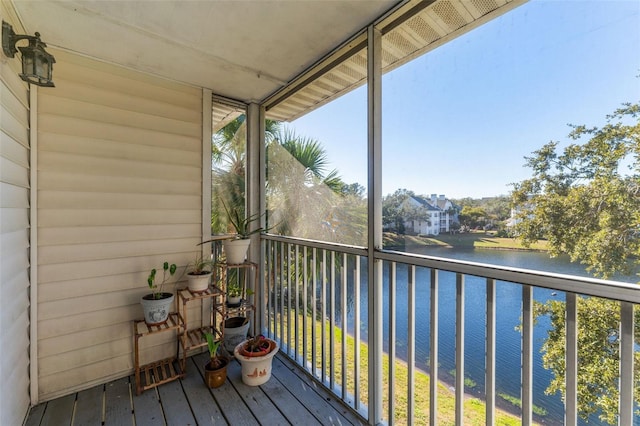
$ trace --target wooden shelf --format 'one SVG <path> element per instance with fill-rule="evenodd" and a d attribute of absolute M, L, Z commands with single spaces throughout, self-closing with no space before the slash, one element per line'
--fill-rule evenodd
<path fill-rule="evenodd" d="M 141 366 L 139 356 L 140 349 L 139 344 L 140 339 L 147 336 L 169 331 L 175 331 L 179 337 L 184 324 L 182 316 L 176 312 L 172 312 L 165 323 L 154 325 L 149 325 L 143 320 L 133 320 L 134 338 L 134 364 L 136 388 L 136 394 L 139 395 L 144 391 L 174 380 L 184 377 L 184 364 L 184 360 L 180 363 L 177 356 L 149 363 Z"/>
<path fill-rule="evenodd" d="M 139 370 L 136 374 L 136 392 L 138 396 L 144 391 L 172 381 L 184 377 L 184 371 L 180 368 L 180 363 L 176 357 L 173 357 L 147 364 L 139 367 Z"/>

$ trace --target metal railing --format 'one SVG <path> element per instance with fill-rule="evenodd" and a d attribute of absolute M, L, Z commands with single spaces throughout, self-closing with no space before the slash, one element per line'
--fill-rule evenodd
<path fill-rule="evenodd" d="M 367 252 L 364 248 L 267 235 L 263 239 L 265 256 L 263 316 L 267 334 L 279 340 L 283 351 L 313 377 L 366 419 L 370 359 L 382 360 L 384 389 L 374 390 L 384 393 L 386 421 L 390 424 L 438 423 L 440 380 L 429 380 L 428 395 L 416 394 L 415 383 L 419 377 L 441 378 L 444 372 L 439 371 L 442 333 L 440 329 L 442 315 L 439 297 L 442 286 L 455 287 L 455 363 L 455 370 L 448 373 L 455 403 L 453 416 L 457 425 L 465 424 L 465 357 L 483 357 L 484 385 L 479 397 L 486 409 L 485 424 L 496 424 L 496 405 L 496 348 L 497 286 L 507 284 L 520 286 L 520 373 L 511 379 L 520 384 L 521 411 L 515 414 L 525 426 L 535 421 L 533 400 L 534 334 L 533 289 L 550 289 L 564 295 L 566 324 L 566 396 L 564 402 L 564 424 L 578 424 L 578 356 L 577 299 L 586 295 L 619 301 L 620 306 L 620 337 L 619 424 L 633 424 L 634 328 L 633 305 L 640 302 L 640 292 L 637 285 L 388 251 L 377 251 L 374 260 L 383 262 L 384 276 L 377 278 L 384 287 L 384 334 L 386 341 L 383 353 L 369 353 L 372 348 L 367 347 L 368 324 L 373 324 L 367 313 Z M 484 353 L 470 353 L 466 350 L 465 331 L 467 281 L 472 282 L 473 290 L 481 286 L 483 295 Z M 428 319 L 418 320 L 428 325 L 428 362 L 417 359 L 416 350 L 424 351 L 424 343 L 416 338 L 416 305 L 424 313 L 428 306 Z M 449 277 L 447 284 L 441 282 L 441 277 Z M 399 300 L 399 287 L 405 300 Z M 417 300 L 417 289 L 422 299 Z"/>

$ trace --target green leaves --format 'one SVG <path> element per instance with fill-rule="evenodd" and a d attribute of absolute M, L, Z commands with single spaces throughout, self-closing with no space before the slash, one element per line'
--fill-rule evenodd
<path fill-rule="evenodd" d="M 567 254 L 574 260 L 582 263 L 597 276 L 606 278 L 616 273 L 628 274 L 632 265 L 629 261 L 640 257 L 640 159 L 640 122 L 638 118 L 638 104 L 627 104 L 608 117 L 608 123 L 601 128 L 581 126 L 573 126 L 568 138 L 578 141 L 588 138 L 584 143 L 571 143 L 559 152 L 557 142 L 549 142 L 526 159 L 526 166 L 532 169 L 532 177 L 514 185 L 512 199 L 519 212 L 516 233 L 527 244 L 542 238 L 549 240 L 552 255 Z"/>
<path fill-rule="evenodd" d="M 640 255 L 640 127 L 638 103 L 625 105 L 607 117 L 607 124 L 602 127 L 573 126 L 569 138 L 575 141 L 560 151 L 558 142 L 549 142 L 527 159 L 526 166 L 532 169 L 532 177 L 514 185 L 512 199 L 519 212 L 515 231 L 525 244 L 544 238 L 548 240 L 551 255 L 568 254 L 572 261 L 581 262 L 595 275 L 606 278 L 616 273 L 627 274 L 638 266 Z M 585 418 L 599 411 L 601 420 L 611 424 L 617 424 L 620 345 L 619 335 L 620 309 L 618 302 L 595 298 L 579 297 L 578 302 L 578 407 L 581 417 Z M 534 316 L 549 316 L 552 326 L 543 345 L 543 364 L 554 376 L 545 393 L 565 393 L 565 302 L 550 301 L 544 304 L 535 303 Z M 640 403 L 640 373 L 637 368 L 634 374 L 636 402 Z M 634 342 L 640 344 L 637 330 Z M 640 362 L 640 353 L 636 352 L 636 362 Z M 635 323 L 640 320 L 637 309 Z"/>

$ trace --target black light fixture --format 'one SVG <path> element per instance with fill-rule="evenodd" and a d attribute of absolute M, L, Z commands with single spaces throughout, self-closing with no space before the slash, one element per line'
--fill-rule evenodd
<path fill-rule="evenodd" d="M 25 81 L 32 84 L 45 87 L 55 87 L 52 78 L 52 69 L 55 62 L 54 56 L 45 51 L 46 44 L 40 40 L 40 34 L 36 31 L 35 36 L 15 34 L 11 25 L 4 21 L 2 23 L 2 48 L 5 55 L 12 58 L 19 49 L 22 55 L 22 73 L 18 75 Z M 21 40 L 29 40 L 29 45 L 16 48 L 15 44 Z"/>

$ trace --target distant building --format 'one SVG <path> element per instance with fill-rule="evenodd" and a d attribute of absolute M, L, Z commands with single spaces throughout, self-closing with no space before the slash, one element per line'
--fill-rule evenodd
<path fill-rule="evenodd" d="M 437 235 L 450 232 L 453 224 L 458 222 L 459 207 L 442 195 L 432 194 L 430 198 L 426 198 L 418 196 L 412 196 L 408 198 L 403 202 L 402 207 L 404 214 L 404 225 L 407 232 L 424 235 Z"/>

